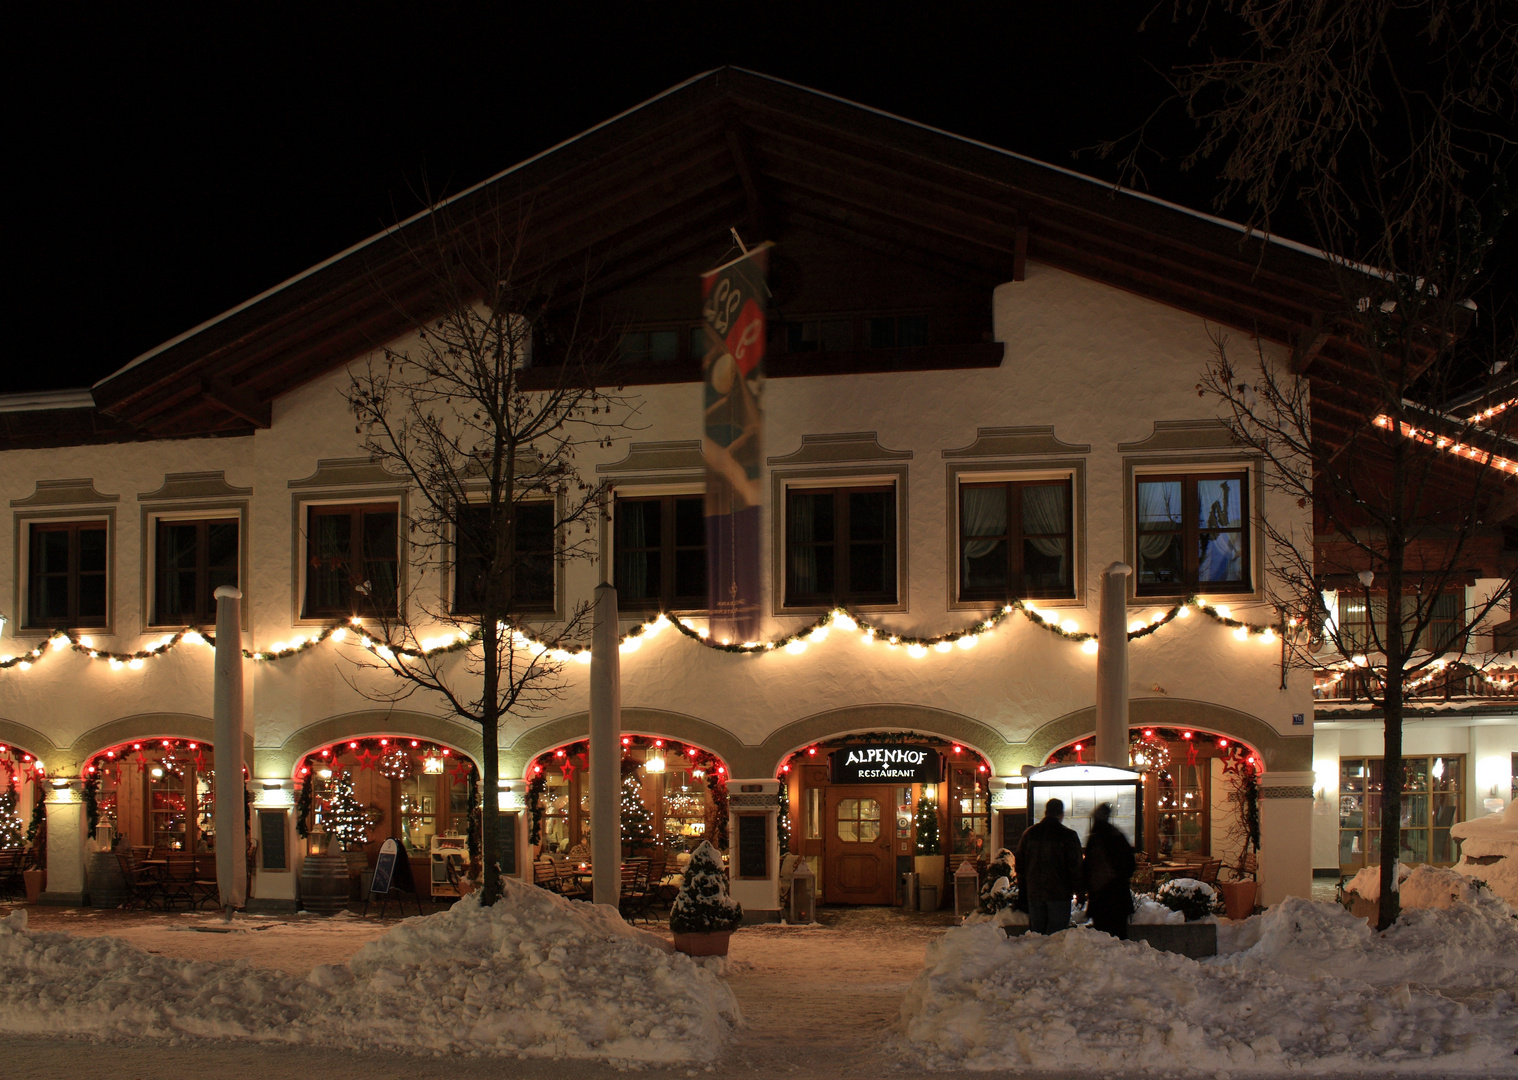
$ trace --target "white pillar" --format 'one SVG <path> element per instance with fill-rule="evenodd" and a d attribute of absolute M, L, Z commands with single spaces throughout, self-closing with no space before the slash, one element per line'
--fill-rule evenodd
<path fill-rule="evenodd" d="M 1312 884 L 1312 821 L 1314 772 L 1279 772 L 1271 770 L 1260 777 L 1260 798 L 1259 903 L 1270 906 L 1290 896 L 1310 897 Z"/>
<path fill-rule="evenodd" d="M 244 759 L 244 707 L 240 602 L 243 594 L 233 586 L 220 586 L 215 592 L 217 615 L 213 693 L 213 743 L 217 778 L 214 811 L 217 877 L 222 908 L 227 912 L 244 907 L 247 894 Z"/>
<path fill-rule="evenodd" d="M 1129 685 L 1126 586 L 1131 567 L 1121 562 L 1115 562 L 1102 572 L 1098 632 L 1096 715 L 1096 730 L 1092 758 L 1095 762 L 1126 768 L 1129 764 Z"/>
<path fill-rule="evenodd" d="M 620 827 L 620 660 L 616 588 L 604 582 L 596 589 L 590 682 L 589 766 L 592 797 L 591 818 L 591 840 L 594 902 L 617 905 L 620 891 L 621 832 Z"/>
<path fill-rule="evenodd" d="M 87 902 L 85 864 L 87 845 L 87 823 L 82 796 L 82 783 L 79 779 L 49 778 L 47 793 L 44 800 L 47 828 L 47 888 L 40 898 L 43 903 L 77 906 Z"/>

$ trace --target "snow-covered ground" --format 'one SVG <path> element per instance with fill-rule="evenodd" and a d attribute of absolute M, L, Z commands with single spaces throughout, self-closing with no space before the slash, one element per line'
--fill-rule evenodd
<path fill-rule="evenodd" d="M 346 963 L 316 964 L 303 976 L 242 961 L 194 960 L 150 953 L 120 938 L 27 931 L 25 908 L 0 921 L 0 1032 L 116 1038 L 227 1038 L 264 1042 L 448 1052 L 480 1051 L 631 1062 L 707 1061 L 716 1055 L 739 1013 L 726 982 L 653 935 L 627 926 L 613 910 L 569 902 L 538 889 L 508 882 L 506 898 L 488 910 L 467 898 L 446 912 L 404 921 L 358 949 Z"/>
<path fill-rule="evenodd" d="M 1246 922 L 1220 926 L 1220 948 L 1238 950 L 1200 963 L 1081 928 L 1048 938 L 1031 935 L 1011 939 L 987 923 L 954 929 L 929 947 L 926 966 L 903 1001 L 901 1029 L 931 1064 L 981 1070 L 1012 1068 L 1257 1074 L 1407 1072 L 1423 1074 L 1518 1075 L 1518 925 L 1505 902 L 1490 899 L 1407 911 L 1394 927 L 1380 935 L 1336 905 L 1293 898 Z"/>

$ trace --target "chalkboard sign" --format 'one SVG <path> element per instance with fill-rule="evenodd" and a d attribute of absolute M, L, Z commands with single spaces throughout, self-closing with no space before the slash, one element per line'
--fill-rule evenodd
<path fill-rule="evenodd" d="M 769 814 L 742 814 L 738 816 L 737 857 L 737 878 L 763 878 L 769 877 L 768 847 L 772 828 L 769 823 Z"/>
<path fill-rule="evenodd" d="M 498 850 L 497 859 L 502 875 L 513 876 L 517 874 L 516 836 L 519 816 L 517 812 L 500 812 L 498 816 Z"/>
<path fill-rule="evenodd" d="M 282 809 L 258 811 L 261 864 L 261 870 L 288 870 L 286 843 L 286 811 Z"/>
<path fill-rule="evenodd" d="M 377 860 L 370 890 L 370 895 L 383 895 L 389 893 L 393 884 L 398 884 L 395 879 L 398 866 L 405 867 L 406 877 L 410 876 L 409 861 L 400 859 L 400 848 L 395 838 L 389 838 L 383 844 Z"/>

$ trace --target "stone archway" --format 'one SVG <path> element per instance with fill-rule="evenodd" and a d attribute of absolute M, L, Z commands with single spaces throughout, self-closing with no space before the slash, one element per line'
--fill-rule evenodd
<path fill-rule="evenodd" d="M 476 729 L 432 715 L 397 711 L 367 710 L 328 718 L 301 728 L 290 734 L 279 747 L 258 747 L 254 776 L 289 780 L 305 755 L 342 741 L 373 736 L 403 735 L 457 748 L 478 765 L 483 759 L 483 738 Z"/>
<path fill-rule="evenodd" d="M 10 746 L 41 760 L 49 772 L 57 771 L 64 764 L 68 754 L 58 747 L 46 736 L 26 726 L 0 719 L 0 745 Z"/>
<path fill-rule="evenodd" d="M 1239 739 L 1259 751 L 1267 771 L 1288 772 L 1309 771 L 1312 766 L 1312 737 L 1310 733 L 1299 736 L 1283 736 L 1272 726 L 1254 716 L 1221 705 L 1188 699 L 1141 698 L 1130 701 L 1129 728 L 1156 727 L 1183 728 L 1206 731 Z M 1016 764 L 1006 770 L 1007 774 L 1016 773 L 1024 765 L 1041 766 L 1051 753 L 1073 741 L 1094 734 L 1096 708 L 1092 706 L 1063 716 L 1038 728 L 1025 743 L 1019 744 Z"/>
<path fill-rule="evenodd" d="M 733 764 L 734 776 L 773 776 L 791 753 L 808 745 L 844 735 L 876 731 L 914 731 L 938 736 L 961 743 L 985 757 L 995 774 L 1017 770 L 1011 763 L 1018 748 L 995 729 L 965 715 L 918 705 L 896 704 L 877 704 L 848 707 L 817 714 L 788 724 L 774 732 L 759 747 L 747 748 L 743 762 L 752 771 L 742 772 Z"/>
<path fill-rule="evenodd" d="M 214 725 L 211 719 L 191 714 L 167 713 L 147 713 L 118 719 L 90 729 L 59 755 L 67 761 L 67 775 L 76 775 L 90 758 L 107 749 L 126 743 L 164 737 L 193 740 L 214 746 Z M 252 735 L 245 732 L 244 743 L 245 760 L 251 763 L 255 752 Z"/>
<path fill-rule="evenodd" d="M 731 775 L 747 777 L 774 774 L 740 772 L 738 762 L 754 752 L 728 731 L 707 721 L 684 714 L 655 709 L 624 707 L 621 711 L 622 733 L 654 736 L 678 740 L 714 754 L 726 762 Z M 501 773 L 503 777 L 524 778 L 533 760 L 543 753 L 565 744 L 588 738 L 589 712 L 582 712 L 553 720 L 526 731 L 501 752 Z"/>

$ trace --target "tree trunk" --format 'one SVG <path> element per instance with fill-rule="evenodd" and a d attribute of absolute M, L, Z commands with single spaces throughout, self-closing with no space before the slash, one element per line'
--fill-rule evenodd
<path fill-rule="evenodd" d="M 1402 626 L 1401 608 L 1405 548 L 1398 514 L 1394 527 L 1387 530 L 1387 586 L 1385 647 L 1386 657 L 1383 709 L 1384 721 L 1384 739 L 1380 844 L 1380 889 L 1377 926 L 1383 931 L 1396 921 L 1400 908 L 1396 874 L 1400 853 L 1400 827 L 1404 776 L 1402 742 L 1402 719 L 1407 645 Z M 1395 472 L 1400 475 L 1401 453 L 1396 456 Z M 1400 492 L 1401 476 L 1397 475 L 1395 481 Z"/>
<path fill-rule="evenodd" d="M 481 766 L 481 814 L 483 871 L 480 902 L 482 906 L 491 906 L 500 896 L 501 871 L 497 859 L 499 848 L 499 703 L 500 658 L 499 649 L 499 627 L 494 616 L 482 619 L 483 687 L 481 718 L 483 748 Z"/>

